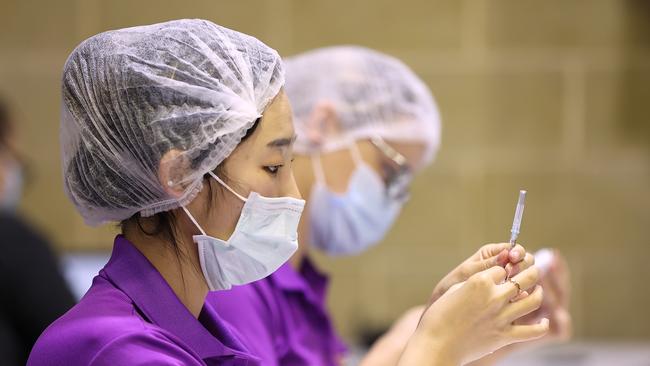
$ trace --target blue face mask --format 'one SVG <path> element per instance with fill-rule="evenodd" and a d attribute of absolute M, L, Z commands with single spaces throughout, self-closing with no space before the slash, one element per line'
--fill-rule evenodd
<path fill-rule="evenodd" d="M 354 143 L 351 148 L 356 167 L 350 179 L 347 192 L 341 194 L 333 192 L 326 186 L 320 158 L 314 157 L 313 162 L 316 179 L 310 197 L 310 233 L 311 243 L 328 254 L 333 255 L 351 255 L 360 253 L 381 240 L 386 234 L 398 216 L 402 206 L 402 202 L 388 196 L 385 184 L 379 175 L 361 159 Z"/>

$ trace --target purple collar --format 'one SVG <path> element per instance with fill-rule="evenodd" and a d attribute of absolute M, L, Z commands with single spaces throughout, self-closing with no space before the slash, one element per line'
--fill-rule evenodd
<path fill-rule="evenodd" d="M 252 357 L 246 357 L 241 344 L 230 331 L 229 327 L 223 319 L 219 318 L 214 310 L 204 303 L 198 321 L 182 303 L 162 276 L 141 252 L 130 242 L 119 234 L 115 240 L 111 258 L 100 274 L 106 278 L 129 297 L 141 313 L 149 321 L 172 333 L 185 343 L 203 359 L 227 357 L 248 359 Z M 207 330 L 201 322 L 205 321 L 214 333 L 219 334 L 220 340 Z M 222 342 L 232 345 L 240 350 L 233 349 L 226 346 Z"/>
<path fill-rule="evenodd" d="M 304 256 L 301 262 L 299 271 L 296 271 L 292 264 L 288 262 L 281 266 L 277 271 L 270 275 L 270 279 L 274 283 L 282 290 L 286 292 L 294 292 L 304 294 L 307 300 L 320 306 L 324 306 L 327 287 L 329 282 L 329 277 L 318 271 L 308 256 Z"/>

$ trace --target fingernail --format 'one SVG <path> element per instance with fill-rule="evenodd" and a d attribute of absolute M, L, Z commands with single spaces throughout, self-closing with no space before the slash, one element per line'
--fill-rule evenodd
<path fill-rule="evenodd" d="M 517 260 L 520 258 L 520 254 L 519 251 L 515 251 L 511 253 L 511 256 L 512 260 L 516 261 Z"/>
<path fill-rule="evenodd" d="M 518 265 L 514 265 L 510 268 L 510 272 L 509 276 L 511 277 L 518 273 Z"/>

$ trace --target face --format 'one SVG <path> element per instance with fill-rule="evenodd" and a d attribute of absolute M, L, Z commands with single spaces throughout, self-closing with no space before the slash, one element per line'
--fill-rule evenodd
<path fill-rule="evenodd" d="M 217 173 L 230 187 L 243 197 L 247 197 L 251 191 L 267 197 L 301 197 L 296 184 L 292 170 L 294 133 L 291 109 L 284 91 L 281 91 L 268 106 L 254 131 L 246 140 L 239 144 L 233 152 L 222 164 Z M 244 202 L 223 187 L 214 178 L 206 178 L 203 191 L 187 207 L 208 235 L 227 240 L 233 232 L 239 218 Z M 186 222 L 192 231 L 193 224 Z"/>
<path fill-rule="evenodd" d="M 329 189 L 335 192 L 344 193 L 347 189 L 349 180 L 356 167 L 353 157 L 349 149 L 342 149 L 321 155 L 321 159 L 325 173 L 325 182 Z M 396 162 L 369 140 L 360 140 L 355 142 L 364 162 L 370 166 L 382 179 L 387 185 L 393 175 L 399 171 L 400 167 Z M 410 167 L 418 166 L 419 162 L 423 159 L 426 147 L 421 143 L 410 143 L 385 141 L 391 148 L 406 158 L 406 164 Z"/>
<path fill-rule="evenodd" d="M 363 160 L 368 165 L 382 178 L 387 185 L 397 177 L 397 173 L 405 166 L 413 173 L 413 167 L 419 167 L 426 151 L 426 144 L 418 142 L 399 142 L 387 140 L 379 144 L 368 139 L 355 142 Z M 325 175 L 325 182 L 329 189 L 338 193 L 343 193 L 347 191 L 349 179 L 356 167 L 351 150 L 346 148 L 326 153 L 320 155 Z M 342 133 L 336 107 L 328 103 L 323 102 L 315 106 L 306 123 L 306 129 L 304 138 L 317 145 L 330 136 L 335 136 Z M 313 168 L 311 159 L 301 156 L 296 163 L 296 173 L 301 191 L 305 194 L 309 194 L 313 181 Z M 406 160 L 401 165 L 395 161 L 395 152 Z"/>

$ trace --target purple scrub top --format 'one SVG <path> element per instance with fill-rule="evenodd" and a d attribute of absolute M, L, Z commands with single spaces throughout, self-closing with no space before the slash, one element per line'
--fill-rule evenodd
<path fill-rule="evenodd" d="M 256 356 L 261 358 L 264 365 L 308 365 L 312 366 L 325 365 L 340 365 L 347 348 L 335 332 L 325 304 L 328 281 L 326 276 L 318 272 L 309 259 L 305 256 L 298 273 L 290 263 L 286 263 L 274 273 L 262 280 L 243 286 L 237 286 L 226 292 L 211 292 L 206 299 L 216 310 L 218 314 L 234 327 L 242 336 L 246 347 Z"/>
<path fill-rule="evenodd" d="M 35 344 L 28 361 L 28 366 L 118 365 L 260 365 L 259 359 L 251 355 L 242 344 L 233 328 L 226 323 L 206 301 L 197 319 L 189 312 L 153 265 L 124 236 L 118 236 L 115 240 L 112 256 L 107 264 L 94 279 L 91 287 L 78 304 L 47 328 Z"/>

